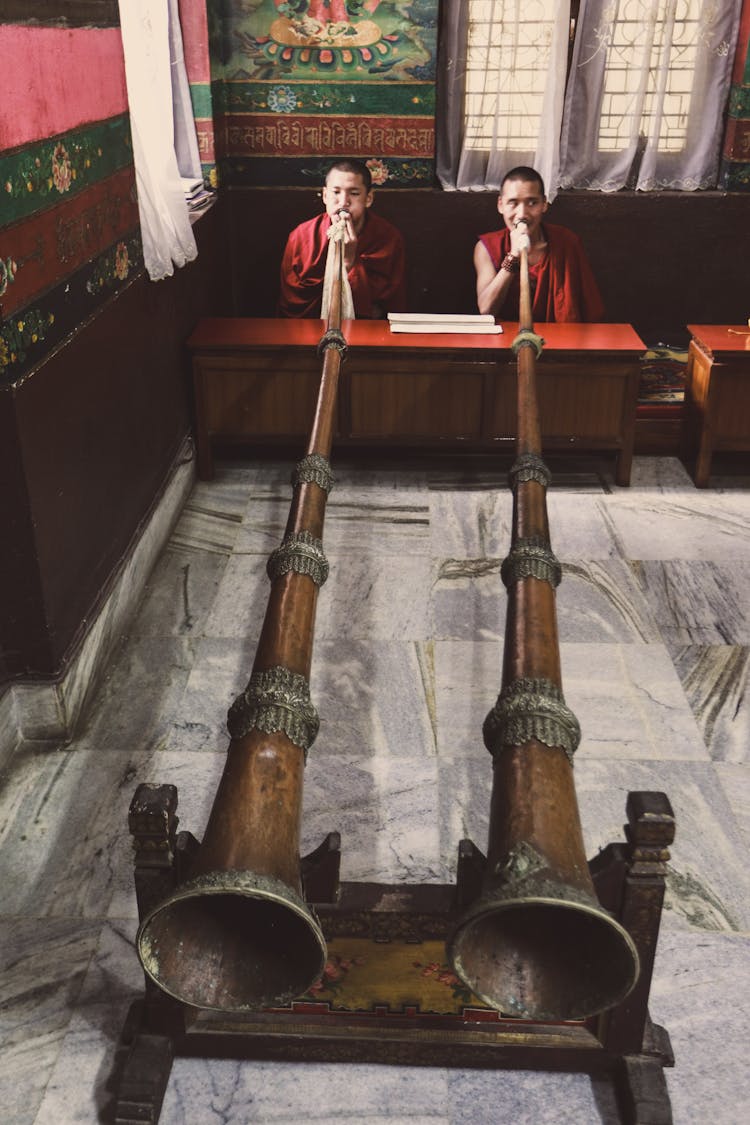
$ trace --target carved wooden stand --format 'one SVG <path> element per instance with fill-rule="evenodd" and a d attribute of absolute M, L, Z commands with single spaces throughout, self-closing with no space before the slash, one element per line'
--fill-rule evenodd
<path fill-rule="evenodd" d="M 589 863 L 599 900 L 630 932 L 640 955 L 641 973 L 635 990 L 619 1005 L 586 1022 L 540 1023 L 504 1017 L 474 1000 L 444 965 L 443 943 L 460 913 L 478 892 L 484 857 L 469 840 L 460 843 L 457 885 L 392 885 L 338 882 L 339 838 L 334 832 L 302 864 L 307 901 L 314 905 L 329 946 L 328 973 L 319 987 L 288 1007 L 238 1015 L 203 1011 L 172 1000 L 147 979 L 144 997 L 132 1005 L 122 1035 L 115 1112 L 116 1125 L 157 1123 L 174 1056 L 345 1062 L 571 1071 L 612 1077 L 622 1118 L 627 1125 L 671 1125 L 672 1115 L 663 1067 L 675 1065 L 667 1032 L 649 1021 L 648 1000 L 664 893 L 665 871 L 675 827 L 669 800 L 659 792 L 630 792 L 624 842 L 612 843 Z M 134 838 L 136 895 L 141 919 L 179 883 L 198 843 L 189 832 L 177 832 L 176 787 L 140 785 L 130 806 L 129 825 Z"/>

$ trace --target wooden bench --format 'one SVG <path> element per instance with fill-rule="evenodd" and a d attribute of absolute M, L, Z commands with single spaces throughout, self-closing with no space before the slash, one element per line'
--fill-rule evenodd
<path fill-rule="evenodd" d="M 691 325 L 687 326 L 692 335 L 686 374 L 686 392 L 683 455 L 687 459 L 695 461 L 694 480 L 697 487 L 706 487 L 709 483 L 713 454 L 718 451 L 742 452 L 750 451 L 750 330 L 747 325 Z"/>
<path fill-rule="evenodd" d="M 506 324 L 502 335 L 394 334 L 383 321 L 353 321 L 343 324 L 349 348 L 340 383 L 335 446 L 513 452 L 516 429 L 516 360 L 511 348 L 518 326 Z M 212 478 L 214 447 L 241 445 L 256 449 L 299 443 L 307 433 L 314 410 L 322 363 L 315 349 L 326 327 L 321 320 L 215 318 L 200 321 L 187 343 L 192 357 L 198 472 L 202 479 Z M 537 365 L 541 425 L 545 450 L 611 451 L 616 455 L 616 483 L 629 485 L 632 462 L 640 359 L 645 345 L 629 325 L 552 324 L 536 326 L 546 345 Z"/>

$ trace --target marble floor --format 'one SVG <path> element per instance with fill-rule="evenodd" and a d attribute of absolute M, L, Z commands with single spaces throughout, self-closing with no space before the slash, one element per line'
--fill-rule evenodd
<path fill-rule="evenodd" d="M 750 1096 L 750 964 L 750 768 L 750 476 L 716 473 L 708 490 L 698 491 L 678 460 L 637 457 L 631 488 L 617 488 L 609 462 L 549 462 L 554 474 L 548 497 L 553 547 L 565 570 L 557 598 L 565 698 L 584 730 L 576 761 L 576 783 L 588 856 L 621 835 L 629 790 L 662 790 L 668 794 L 678 822 L 651 998 L 651 1014 L 670 1034 L 677 1062 L 666 1075 L 676 1124 L 736 1125 Z M 109 1120 L 114 1054 L 125 1013 L 143 985 L 132 941 L 137 926 L 126 810 L 139 781 L 174 782 L 179 788 L 181 826 L 200 836 L 224 762 L 226 708 L 247 681 L 267 596 L 266 557 L 279 543 L 289 506 L 291 462 L 219 462 L 213 483 L 197 483 L 148 582 L 139 611 L 108 668 L 85 726 L 70 745 L 24 744 L 3 772 L 0 799 L 0 1118 L 9 1125 L 65 1125 Z M 336 484 L 329 500 L 324 542 L 332 573 L 319 596 L 311 693 L 322 722 L 306 768 L 303 852 L 336 827 L 342 834 L 343 879 L 440 883 L 453 880 L 457 841 L 467 835 L 483 846 L 487 833 L 489 761 L 480 728 L 498 693 L 506 595 L 498 571 L 509 544 L 511 500 L 503 467 L 469 463 L 390 465 L 336 462 Z M 180 1060 L 174 1064 L 161 1119 L 163 1125 L 321 1122 L 432 1125 L 617 1121 L 612 1092 L 586 1076 L 416 1068 Z"/>

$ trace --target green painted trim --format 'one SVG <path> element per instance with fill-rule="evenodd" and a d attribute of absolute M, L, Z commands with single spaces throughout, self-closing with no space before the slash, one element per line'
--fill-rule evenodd
<path fill-rule="evenodd" d="M 746 118 L 750 117 L 750 86 L 733 84 L 730 89 L 730 93 L 727 114 L 731 118 Z"/>
<path fill-rule="evenodd" d="M 263 187 L 278 186 L 290 187 L 320 185 L 334 157 L 311 157 L 295 159 L 275 157 L 223 158 L 219 160 L 218 179 L 221 186 Z M 387 190 L 391 188 L 432 188 L 435 184 L 434 161 L 421 159 L 378 159 L 378 165 L 382 165 L 386 174 L 385 180 L 376 175 L 376 186 L 378 190 Z"/>
<path fill-rule="evenodd" d="M 318 116 L 348 114 L 360 116 L 430 116 L 435 114 L 435 84 L 430 82 L 392 83 L 385 81 L 370 83 L 333 83 L 291 80 L 260 82 L 226 82 L 222 85 L 216 84 L 216 108 L 219 113 L 310 113 Z M 283 110 L 273 109 L 274 103 L 286 105 Z"/>
<path fill-rule="evenodd" d="M 727 191 L 736 191 L 745 193 L 750 191 L 750 163 L 725 161 L 722 167 L 720 182 L 721 189 Z"/>
<path fill-rule="evenodd" d="M 210 119 L 213 115 L 213 103 L 212 92 L 210 83 L 194 83 L 190 85 L 190 93 L 194 116 L 197 119 Z"/>
<path fill-rule="evenodd" d="M 3 226 L 67 200 L 133 162 L 129 115 L 124 114 L 114 118 L 39 141 L 14 151 L 0 153 L 0 198 L 2 202 Z"/>

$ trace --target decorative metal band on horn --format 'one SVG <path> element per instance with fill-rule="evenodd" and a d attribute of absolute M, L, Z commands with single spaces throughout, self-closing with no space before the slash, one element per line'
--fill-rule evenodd
<path fill-rule="evenodd" d="M 317 354 L 322 357 L 328 348 L 332 347 L 339 351 L 343 358 L 346 355 L 348 347 L 347 342 L 342 332 L 338 329 L 331 328 L 326 331 L 317 344 Z"/>
<path fill-rule="evenodd" d="M 316 738 L 320 723 L 318 714 L 310 699 L 308 678 L 282 666 L 277 666 L 252 675 L 245 690 L 234 700 L 227 717 L 227 726 L 231 738 L 242 738 L 254 729 L 267 733 L 284 732 L 290 741 L 304 750 L 305 754 Z"/>
<path fill-rule="evenodd" d="M 512 682 L 502 690 L 493 708 L 488 714 L 483 725 L 483 736 L 486 748 L 494 755 L 505 748 L 521 746 L 533 740 L 550 747 L 561 747 L 571 763 L 581 737 L 580 726 L 574 713 L 566 706 L 561 689 L 550 680 L 521 678 Z"/>
<path fill-rule="evenodd" d="M 545 342 L 543 338 L 530 329 L 521 329 L 510 346 L 516 357 L 521 348 L 527 346 L 534 347 L 536 358 L 541 356 Z"/>
<path fill-rule="evenodd" d="M 328 578 L 329 568 L 322 546 L 322 541 L 315 537 L 308 531 L 303 531 L 286 535 L 281 545 L 270 556 L 267 563 L 267 573 L 271 581 L 291 571 L 310 577 L 319 588 Z"/>
<path fill-rule="evenodd" d="M 521 579 L 532 577 L 547 582 L 555 589 L 560 583 L 562 575 L 561 565 L 552 551 L 547 541 L 539 537 L 529 537 L 515 542 L 501 566 L 501 577 L 507 589 Z"/>
<path fill-rule="evenodd" d="M 519 482 L 535 481 L 547 488 L 551 482 L 552 476 L 548 468 L 541 457 L 537 454 L 528 452 L 520 455 L 510 468 L 508 475 L 510 488 L 514 490 Z"/>
<path fill-rule="evenodd" d="M 302 483 L 314 483 L 329 495 L 334 483 L 334 477 L 331 470 L 330 462 L 321 454 L 313 453 L 300 460 L 293 471 L 291 481 L 293 488 Z"/>

